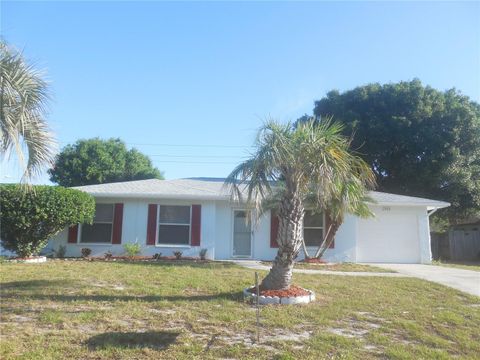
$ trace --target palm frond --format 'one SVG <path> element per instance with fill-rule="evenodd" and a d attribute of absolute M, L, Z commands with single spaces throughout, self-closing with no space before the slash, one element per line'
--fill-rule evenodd
<path fill-rule="evenodd" d="M 26 63 L 21 53 L 9 47 L 4 41 L 0 41 L 0 150 L 4 155 L 11 149 L 15 149 L 20 165 L 24 168 L 23 181 L 30 181 L 36 175 L 53 163 L 56 147 L 56 142 L 45 120 L 48 102 L 50 98 L 47 84 L 43 79 L 43 73 L 37 70 L 33 66 Z M 26 147 L 26 153 L 22 148 Z"/>

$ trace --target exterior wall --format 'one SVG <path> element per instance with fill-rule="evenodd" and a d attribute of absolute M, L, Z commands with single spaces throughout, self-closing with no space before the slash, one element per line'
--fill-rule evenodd
<path fill-rule="evenodd" d="M 240 207 L 233 207 L 226 202 L 216 204 L 216 212 L 217 216 L 216 223 L 216 229 L 217 239 L 215 253 L 215 258 L 223 260 L 228 259 L 232 259 L 233 249 L 233 209 L 243 209 Z M 338 230 L 335 242 L 335 248 L 327 250 L 324 256 L 325 260 L 339 262 L 355 262 L 356 226 L 357 219 L 352 216 L 347 216 L 345 222 Z M 252 224 L 252 258 L 259 260 L 274 260 L 278 249 L 270 247 L 270 212 L 267 212 L 256 224 Z M 311 257 L 315 252 L 317 248 L 309 248 L 308 250 Z M 299 260 L 304 258 L 303 252 L 299 253 Z"/>
<path fill-rule="evenodd" d="M 356 261 L 360 262 L 397 263 L 431 263 L 431 257 L 429 227 L 427 211 L 425 207 L 387 206 L 373 206 L 372 209 L 375 214 L 375 218 L 363 219 L 358 219 L 358 237 L 356 249 L 357 254 Z"/>
<path fill-rule="evenodd" d="M 66 245 L 67 249 L 66 256 L 73 257 L 81 256 L 81 249 L 88 246 L 92 251 L 92 256 L 103 256 L 108 250 L 115 255 L 124 255 L 123 244 L 139 242 L 142 246 L 142 254 L 146 256 L 161 252 L 165 256 L 172 256 L 174 251 L 182 251 L 184 256 L 198 256 L 200 249 L 207 248 L 207 258 L 221 260 L 232 259 L 233 247 L 233 210 L 238 208 L 226 201 L 145 200 L 97 199 L 98 203 L 124 203 L 122 234 L 122 245 L 103 244 L 67 243 L 68 231 L 64 230 L 48 243 L 46 252 L 51 249 L 56 250 L 61 245 Z M 426 207 L 389 207 L 373 206 L 372 209 L 377 216 L 372 219 L 362 219 L 347 215 L 344 222 L 337 232 L 334 249 L 328 249 L 324 256 L 325 261 L 342 262 L 418 262 L 427 263 L 431 261 L 429 228 Z M 201 216 L 201 244 L 197 247 L 180 245 L 174 246 L 146 245 L 148 208 L 149 203 L 172 205 L 187 205 L 198 204 L 202 205 Z M 252 224 L 252 258 L 260 260 L 273 260 L 277 252 L 277 248 L 270 248 L 270 215 L 268 211 L 256 224 Z M 314 255 L 316 248 L 310 248 L 309 255 Z M 298 259 L 304 258 L 302 251 Z"/>
<path fill-rule="evenodd" d="M 122 244 L 107 244 L 67 243 L 68 229 L 64 230 L 48 243 L 47 248 L 56 250 L 61 245 L 66 245 L 66 257 L 77 257 L 81 256 L 81 249 L 86 247 L 92 249 L 92 256 L 103 256 L 108 250 L 115 256 L 124 255 L 124 250 L 123 245 L 127 243 L 138 243 L 142 245 L 142 255 L 152 255 L 156 253 L 162 253 L 163 256 L 172 256 L 174 251 L 182 251 L 183 256 L 198 256 L 200 249 L 207 248 L 207 258 L 214 258 L 215 254 L 215 203 L 213 202 L 158 200 L 133 200 L 111 199 L 106 200 L 96 199 L 97 203 L 123 203 L 124 207 L 122 229 Z M 198 204 L 202 205 L 201 216 L 201 242 L 199 247 L 185 245 L 166 246 L 162 245 L 146 245 L 148 205 L 155 203 L 169 205 L 187 205 Z"/>
<path fill-rule="evenodd" d="M 338 230 L 334 242 L 334 248 L 327 250 L 322 258 L 328 262 L 356 262 L 356 252 L 357 230 L 357 225 L 358 217 L 347 215 L 343 223 Z M 306 248 L 310 256 L 314 255 L 317 248 Z M 304 254 L 301 254 L 301 258 L 304 258 Z"/>

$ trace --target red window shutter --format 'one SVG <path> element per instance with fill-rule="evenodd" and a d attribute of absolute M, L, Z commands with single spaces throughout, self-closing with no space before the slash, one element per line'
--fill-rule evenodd
<path fill-rule="evenodd" d="M 68 228 L 68 243 L 77 243 L 78 233 L 78 225 L 74 225 Z"/>
<path fill-rule="evenodd" d="M 191 224 L 191 246 L 200 246 L 201 234 L 201 205 L 192 205 Z"/>
<path fill-rule="evenodd" d="M 329 215 L 328 210 L 325 214 L 325 231 L 327 231 L 331 224 L 331 219 Z M 334 248 L 335 243 L 335 239 L 333 239 L 329 247 L 330 248 Z M 332 238 L 333 234 L 331 229 L 329 234 L 328 239 L 325 240 L 327 241 Z"/>
<path fill-rule="evenodd" d="M 147 233 L 146 245 L 155 245 L 156 240 L 157 222 L 157 211 L 158 207 L 157 204 L 149 204 L 148 209 Z"/>
<path fill-rule="evenodd" d="M 278 236 L 279 223 L 279 219 L 275 211 L 271 210 L 270 239 L 270 247 L 273 248 L 278 248 L 277 238 Z"/>
<path fill-rule="evenodd" d="M 122 233 L 123 215 L 123 203 L 116 203 L 114 209 L 113 229 L 112 240 L 112 244 L 121 244 Z"/>

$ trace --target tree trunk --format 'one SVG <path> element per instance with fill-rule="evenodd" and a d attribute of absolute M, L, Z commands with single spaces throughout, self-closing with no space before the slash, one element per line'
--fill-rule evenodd
<path fill-rule="evenodd" d="M 340 222 L 332 221 L 332 222 L 328 229 L 323 242 L 322 243 L 319 247 L 315 255 L 316 259 L 321 259 L 321 258 L 332 243 L 339 228 L 341 224 Z"/>
<path fill-rule="evenodd" d="M 293 266 L 302 244 L 303 234 L 303 227 L 304 207 L 301 197 L 294 192 L 285 197 L 281 203 L 278 215 L 279 219 L 279 229 L 277 238 L 277 242 L 279 247 L 278 252 L 271 269 L 269 273 L 263 280 L 260 286 L 263 289 L 273 290 L 290 288 L 291 283 Z"/>

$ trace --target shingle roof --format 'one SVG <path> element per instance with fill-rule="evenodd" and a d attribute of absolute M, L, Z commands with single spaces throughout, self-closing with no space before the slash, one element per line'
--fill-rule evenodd
<path fill-rule="evenodd" d="M 77 189 L 89 193 L 95 197 L 104 198 L 126 198 L 171 199 L 212 200 L 230 200 L 230 194 L 229 190 L 224 184 L 224 178 L 188 178 L 186 179 L 164 180 L 153 179 L 92 185 L 74 187 Z M 395 205 L 426 206 L 432 208 L 440 208 L 449 206 L 450 204 L 446 202 L 415 197 L 372 191 L 368 194 L 378 205 Z"/>

